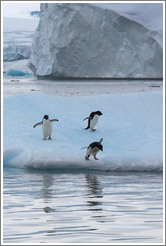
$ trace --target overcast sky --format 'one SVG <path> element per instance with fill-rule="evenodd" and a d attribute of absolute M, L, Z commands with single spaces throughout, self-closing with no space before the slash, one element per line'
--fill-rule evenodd
<path fill-rule="evenodd" d="M 154 28 L 158 29 L 161 25 L 161 30 L 162 28 L 162 3 L 157 1 L 155 2 L 146 2 L 142 1 L 139 3 L 132 2 L 124 3 L 126 2 L 118 3 L 103 3 L 101 0 L 101 3 L 93 3 L 93 5 L 101 6 L 104 8 L 108 8 L 114 10 L 123 15 L 131 19 L 138 21 L 146 26 L 147 25 L 148 29 L 152 24 Z M 23 1 L 12 2 L 6 1 L 7 2 L 2 1 L 3 9 L 3 16 L 6 17 L 27 18 L 31 18 L 29 14 L 30 11 L 34 11 L 36 10 L 40 11 L 40 2 L 35 2 L 33 1 L 28 3 Z"/>
<path fill-rule="evenodd" d="M 40 11 L 40 2 L 36 3 L 32 2 L 27 3 L 23 2 L 22 1 L 13 3 L 13 1 L 11 2 L 9 2 L 5 1 L 7 2 L 2 2 L 3 4 L 3 16 L 6 17 L 24 18 L 30 18 L 29 12 L 31 11 L 35 11 L 36 10 Z"/>

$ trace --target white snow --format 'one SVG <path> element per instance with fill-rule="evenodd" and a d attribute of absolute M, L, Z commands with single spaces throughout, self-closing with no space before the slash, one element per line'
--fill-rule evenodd
<path fill-rule="evenodd" d="M 30 93 L 15 95 L 4 98 L 4 113 L 3 117 L 4 135 L 3 151 L 4 153 L 4 166 L 8 165 L 23 168 L 27 167 L 43 169 L 53 168 L 54 169 L 65 169 L 104 170 L 152 170 L 162 170 L 162 138 L 163 134 L 162 127 L 162 92 L 136 93 L 124 94 L 101 95 L 85 97 L 61 97 L 45 94 L 38 92 L 30 92 Z M 42 140 L 42 127 L 40 126 L 33 128 L 33 125 L 41 120 L 46 113 L 52 118 L 58 118 L 59 122 L 53 122 L 53 129 L 52 140 Z M 104 151 L 97 154 L 99 161 L 94 161 L 91 156 L 90 161 L 84 161 L 86 150 L 81 150 L 82 147 L 87 146 L 94 141 L 99 141 L 102 136 L 103 140 L 103 147 Z M 86 123 L 83 119 L 92 111 L 100 110 L 103 114 L 99 119 L 95 132 L 88 131 L 84 130 Z"/>
<path fill-rule="evenodd" d="M 56 77 L 141 77 L 149 78 L 162 77 L 162 49 L 158 42 L 151 36 L 151 32 L 141 24 L 122 16 L 111 10 L 96 7 L 86 4 L 47 3 L 41 5 L 41 15 L 39 25 L 35 34 L 30 61 L 30 66 L 32 70 L 37 76 Z"/>

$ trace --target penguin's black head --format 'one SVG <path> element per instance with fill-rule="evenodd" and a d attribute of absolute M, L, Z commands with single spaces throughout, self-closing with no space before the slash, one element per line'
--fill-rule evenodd
<path fill-rule="evenodd" d="M 101 112 L 102 111 L 96 111 L 96 114 L 100 115 L 98 116 L 103 115 Z"/>
<path fill-rule="evenodd" d="M 102 152 L 103 150 L 103 145 L 100 144 L 99 148 Z"/>
<path fill-rule="evenodd" d="M 43 119 L 44 119 L 48 120 L 49 116 L 48 115 L 44 115 Z"/>

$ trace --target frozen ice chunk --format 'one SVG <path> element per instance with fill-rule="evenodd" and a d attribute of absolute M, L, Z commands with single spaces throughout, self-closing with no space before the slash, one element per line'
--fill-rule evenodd
<path fill-rule="evenodd" d="M 36 76 L 41 77 L 117 77 L 129 77 L 158 78 L 162 77 L 162 49 L 158 42 L 153 38 L 149 30 L 139 23 L 122 16 L 109 9 L 104 9 L 87 4 L 65 3 L 43 3 L 41 6 L 40 19 L 38 27 L 36 31 L 32 47 L 32 51 L 29 65 Z"/>

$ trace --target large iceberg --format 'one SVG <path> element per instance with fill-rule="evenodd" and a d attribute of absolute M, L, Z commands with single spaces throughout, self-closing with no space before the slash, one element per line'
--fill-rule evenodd
<path fill-rule="evenodd" d="M 57 77 L 99 77 L 119 77 L 124 78 L 128 77 L 145 78 L 161 78 L 163 72 L 162 49 L 158 42 L 153 38 L 150 31 L 142 25 L 134 21 L 120 15 L 109 9 L 104 9 L 87 4 L 65 3 L 42 3 L 41 8 L 40 21 L 34 38 L 29 66 L 37 77 L 48 77 L 52 78 Z"/>

